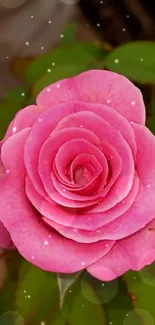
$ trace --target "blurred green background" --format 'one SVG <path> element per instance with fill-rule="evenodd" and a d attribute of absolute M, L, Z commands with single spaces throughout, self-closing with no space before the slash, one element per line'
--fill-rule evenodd
<path fill-rule="evenodd" d="M 3 27 L 3 15 L 8 15 L 8 24 L 13 15 L 16 28 L 15 34 L 23 39 L 24 45 L 17 46 L 16 51 L 10 50 L 6 47 L 3 55 L 0 59 L 0 67 L 7 67 L 7 73 L 3 72 L 0 78 L 1 89 L 0 94 L 1 98 L 0 105 L 0 138 L 3 137 L 10 121 L 18 110 L 30 104 L 34 104 L 37 96 L 41 89 L 51 83 L 64 78 L 73 76 L 81 72 L 91 69 L 106 69 L 120 73 L 132 80 L 141 90 L 143 94 L 147 113 L 147 125 L 155 135 L 155 60 L 154 23 L 152 18 L 154 13 L 154 7 L 144 5 L 143 1 L 117 1 L 117 7 L 115 1 L 89 1 L 63 0 L 57 9 L 53 9 L 58 21 L 58 25 L 52 25 L 52 21 L 46 14 L 46 23 L 51 26 L 51 41 L 47 48 L 44 48 L 43 37 L 42 44 L 38 51 L 31 51 L 30 37 L 25 39 L 16 23 L 18 19 L 18 14 L 22 15 L 22 10 L 26 9 L 26 4 L 10 5 L 14 2 L 0 1 L 0 19 Z M 8 252 L 1 252 L 0 259 L 0 325 L 110 325 L 155 325 L 155 265 L 148 266 L 139 272 L 130 271 L 120 278 L 107 283 L 95 279 L 85 272 L 71 276 L 59 276 L 40 270 L 22 259 L 16 251 Z M 61 24 L 60 11 L 67 10 L 70 14 L 65 16 Z M 35 20 L 36 6 L 29 14 L 30 19 Z M 8 32 L 4 28 L 5 33 L 0 38 L 0 49 Z M 58 26 L 58 36 L 54 42 L 52 41 L 56 32 Z M 30 48 L 30 52 L 24 52 L 25 46 Z M 34 32 L 38 38 L 37 27 Z M 49 39 L 49 34 L 44 36 Z M 9 44 L 9 38 L 7 38 L 7 44 Z"/>

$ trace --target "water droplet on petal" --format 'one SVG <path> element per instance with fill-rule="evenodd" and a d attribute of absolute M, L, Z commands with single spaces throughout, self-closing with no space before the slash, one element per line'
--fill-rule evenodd
<path fill-rule="evenodd" d="M 16 132 L 17 128 L 18 127 L 13 127 L 12 131 L 13 129 L 13 132 Z"/>

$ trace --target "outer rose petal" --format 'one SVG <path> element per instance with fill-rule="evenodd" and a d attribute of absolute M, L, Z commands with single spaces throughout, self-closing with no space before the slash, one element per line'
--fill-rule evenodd
<path fill-rule="evenodd" d="M 14 118 L 9 125 L 9 126 L 3 139 L 1 142 L 1 144 L 6 140 L 11 136 L 26 128 L 31 127 L 39 115 L 42 111 L 41 108 L 36 105 L 30 105 L 20 110 L 16 113 Z M 1 146 L 0 144 L 0 148 Z"/>
<path fill-rule="evenodd" d="M 141 92 L 133 83 L 123 76 L 110 71 L 102 70 L 90 70 L 72 78 L 62 80 L 51 85 L 45 88 L 39 95 L 37 99 L 37 104 L 44 109 L 46 109 L 61 103 L 64 103 L 69 101 L 78 100 L 88 103 L 94 103 L 107 104 L 114 109 L 126 117 L 129 121 L 133 121 L 141 124 L 145 124 L 145 109 Z"/>
<path fill-rule="evenodd" d="M 8 232 L 1 221 L 0 222 L 0 248 L 10 249 L 13 248 L 13 244 L 9 234 Z"/>
<path fill-rule="evenodd" d="M 40 217 L 33 208 L 26 196 L 24 187 L 25 185 L 25 168 L 23 159 L 24 145 L 30 129 L 26 129 L 9 138 L 2 146 L 2 160 L 6 167 L 11 172 L 1 180 L 0 187 L 0 208 L 1 218 L 11 235 L 13 242 L 21 254 L 29 261 L 39 267 L 48 271 L 69 273 L 77 271 L 84 268 L 93 263 L 106 254 L 110 250 L 114 243 L 113 241 L 104 241 L 90 245 L 91 244 L 80 244 L 62 237 L 56 234 L 42 223 Z"/>
<path fill-rule="evenodd" d="M 110 252 L 98 261 L 92 265 L 87 268 L 88 272 L 97 278 L 101 280 L 109 281 L 121 275 L 130 269 L 138 271 L 146 265 L 151 264 L 155 259 L 155 219 L 150 223 L 143 229 L 139 231 L 133 235 L 125 239 L 116 242 Z"/>

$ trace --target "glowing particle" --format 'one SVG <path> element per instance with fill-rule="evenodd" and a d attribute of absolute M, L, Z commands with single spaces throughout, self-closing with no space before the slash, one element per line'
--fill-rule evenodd
<path fill-rule="evenodd" d="M 13 129 L 13 132 L 16 132 L 17 128 L 18 127 L 13 127 L 12 131 Z"/>
<path fill-rule="evenodd" d="M 132 100 L 131 105 L 135 105 L 135 101 L 133 101 Z"/>
<path fill-rule="evenodd" d="M 119 63 L 119 59 L 117 57 L 114 61 L 114 63 L 118 64 Z"/>
<path fill-rule="evenodd" d="M 48 244 L 48 241 L 46 240 L 45 239 L 44 243 L 47 247 Z"/>
<path fill-rule="evenodd" d="M 29 46 L 30 43 L 28 41 L 25 43 L 27 47 L 28 46 Z"/>

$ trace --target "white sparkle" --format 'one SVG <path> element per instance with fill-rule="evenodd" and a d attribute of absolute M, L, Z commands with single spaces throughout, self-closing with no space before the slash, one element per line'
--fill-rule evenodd
<path fill-rule="evenodd" d="M 136 278 L 137 277 L 134 277 L 134 281 Z"/>
<path fill-rule="evenodd" d="M 100 229 L 97 229 L 96 232 L 99 233 L 100 231 Z"/>
<path fill-rule="evenodd" d="M 109 325 L 112 325 L 112 321 L 111 322 L 110 320 Z"/>
<path fill-rule="evenodd" d="M 48 23 L 51 24 L 51 20 L 49 20 Z"/>
<path fill-rule="evenodd" d="M 85 262 L 80 263 L 84 266 L 85 264 Z"/>
<path fill-rule="evenodd" d="M 71 291 L 73 290 L 69 290 L 69 293 L 73 292 Z"/>
<path fill-rule="evenodd" d="M 84 305 L 81 306 L 84 307 Z"/>
<path fill-rule="evenodd" d="M 109 247 L 109 244 L 104 245 L 107 247 Z"/>
<path fill-rule="evenodd" d="M 32 20 L 34 17 L 32 14 L 31 16 Z"/>
<path fill-rule="evenodd" d="M 142 61 L 145 59 L 141 58 L 141 62 Z"/>
<path fill-rule="evenodd" d="M 27 298 L 30 299 L 31 297 L 31 295 L 28 295 Z"/>
<path fill-rule="evenodd" d="M 47 247 L 48 244 L 48 241 L 46 240 L 45 239 L 44 243 Z"/>
<path fill-rule="evenodd" d="M 22 291 L 25 293 L 26 293 L 26 290 Z"/>
<path fill-rule="evenodd" d="M 112 160 L 113 158 L 112 154 L 111 156 L 110 156 Z"/>
<path fill-rule="evenodd" d="M 84 125 L 80 125 L 80 128 L 84 127 L 82 126 Z"/>
<path fill-rule="evenodd" d="M 57 88 L 60 88 L 60 84 L 57 84 Z"/>
<path fill-rule="evenodd" d="M 65 36 L 62 34 L 59 36 L 62 38 Z"/>
<path fill-rule="evenodd" d="M 149 189 L 150 185 L 150 184 L 148 184 L 147 186 Z"/>
<path fill-rule="evenodd" d="M 79 231 L 75 228 L 73 228 L 73 231 L 75 232 Z"/>
<path fill-rule="evenodd" d="M 102 284 L 103 288 L 105 285 L 103 282 Z"/>
<path fill-rule="evenodd" d="M 10 58 L 8 57 L 7 55 L 6 59 Z"/>
<path fill-rule="evenodd" d="M 32 259 L 34 259 L 34 256 L 32 256 Z"/>
<path fill-rule="evenodd" d="M 44 47 L 42 45 L 41 50 L 44 50 Z"/>
<path fill-rule="evenodd" d="M 25 43 L 27 47 L 28 46 L 29 46 L 30 43 L 28 41 Z"/>
<path fill-rule="evenodd" d="M 112 101 L 109 99 L 107 99 L 106 102 L 109 103 Z"/>
<path fill-rule="evenodd" d="M 126 14 L 126 18 L 129 18 L 131 16 L 127 15 Z"/>
<path fill-rule="evenodd" d="M 49 88 L 47 88 L 47 92 L 50 92 L 52 90 Z"/>
<path fill-rule="evenodd" d="M 132 100 L 131 105 L 135 105 L 135 101 L 133 101 Z"/>
<path fill-rule="evenodd" d="M 42 320 L 41 325 L 45 325 L 45 322 L 43 321 Z"/>
<path fill-rule="evenodd" d="M 124 28 L 121 30 L 124 32 L 127 30 Z"/>
<path fill-rule="evenodd" d="M 135 122 L 131 121 L 129 122 L 132 124 Z"/>
<path fill-rule="evenodd" d="M 25 93 L 21 93 L 21 96 L 24 97 L 25 95 Z"/>
<path fill-rule="evenodd" d="M 51 235 L 47 236 L 50 238 L 51 238 Z"/>
<path fill-rule="evenodd" d="M 66 192 L 66 189 L 63 189 L 63 192 Z"/>
<path fill-rule="evenodd" d="M 16 132 L 17 128 L 18 127 L 13 127 L 12 131 L 13 129 L 13 132 Z"/>
<path fill-rule="evenodd" d="M 9 173 L 11 171 L 7 169 L 6 172 L 7 173 Z"/>
<path fill-rule="evenodd" d="M 130 314 L 126 314 L 127 318 L 129 315 Z"/>
<path fill-rule="evenodd" d="M 39 117 L 38 122 L 41 122 L 43 120 L 40 118 Z"/>
<path fill-rule="evenodd" d="M 47 69 L 47 72 L 50 73 L 51 71 L 51 69 Z"/>
<path fill-rule="evenodd" d="M 54 63 L 53 61 L 52 66 L 55 66 L 55 62 Z"/>
<path fill-rule="evenodd" d="M 115 64 L 119 63 L 119 59 L 116 58 L 114 61 L 114 63 L 117 63 Z"/>
<path fill-rule="evenodd" d="M 100 1 L 101 4 L 103 4 L 103 1 Z"/>
<path fill-rule="evenodd" d="M 100 23 L 97 23 L 97 27 L 100 27 Z"/>

